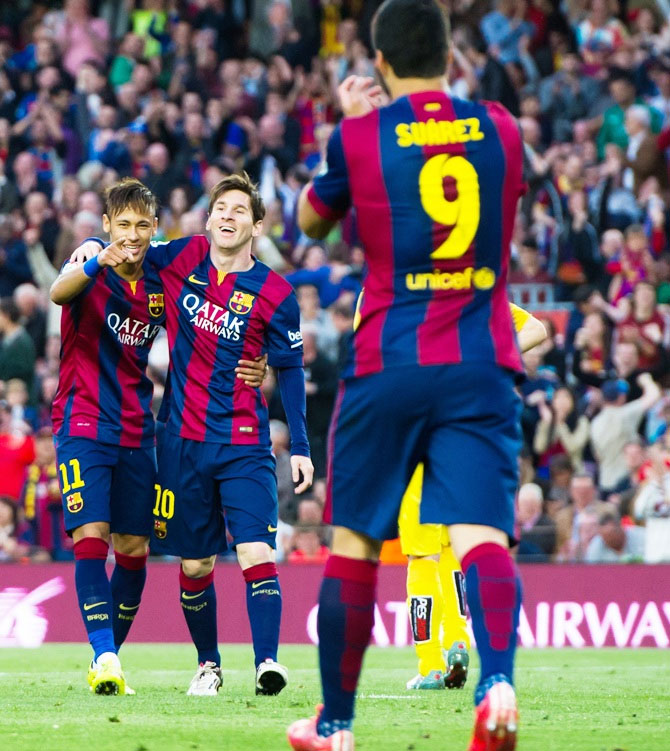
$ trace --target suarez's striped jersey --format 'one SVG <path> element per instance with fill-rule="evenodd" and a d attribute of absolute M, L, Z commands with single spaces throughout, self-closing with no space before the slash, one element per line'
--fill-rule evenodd
<path fill-rule="evenodd" d="M 367 263 L 360 317 L 344 376 L 363 376 L 397 365 L 427 365 L 476 361 L 494 362 L 507 369 L 522 370 L 506 293 L 510 243 L 517 200 L 525 188 L 522 175 L 522 143 L 515 120 L 502 105 L 486 102 L 474 103 L 452 98 L 440 91 L 408 95 L 366 116 L 342 120 L 330 138 L 325 168 L 308 191 L 308 200 L 316 212 L 325 219 L 337 220 L 353 205 Z"/>
<path fill-rule="evenodd" d="M 269 423 L 266 401 L 260 390 L 247 385 L 233 372 L 240 358 L 251 360 L 267 351 L 269 365 L 280 368 L 302 367 L 303 362 L 298 303 L 292 286 L 258 259 L 249 271 L 225 273 L 218 271 L 210 260 L 208 239 L 204 236 L 195 236 L 165 243 L 153 243 L 147 255 L 157 267 L 165 294 L 167 331 L 170 353 L 170 403 L 166 429 L 182 437 L 195 440 L 230 444 L 269 445 Z"/>
<path fill-rule="evenodd" d="M 52 406 L 52 417 L 55 435 L 85 437 L 109 444 L 131 447 L 145 447 L 154 445 L 154 420 L 151 410 L 153 387 L 146 374 L 146 370 L 150 348 L 165 319 L 162 289 L 157 274 L 145 258 L 143 266 L 144 276 L 136 282 L 125 281 L 110 268 L 103 269 L 74 300 L 62 307 L 61 328 L 61 358 L 58 389 Z"/>

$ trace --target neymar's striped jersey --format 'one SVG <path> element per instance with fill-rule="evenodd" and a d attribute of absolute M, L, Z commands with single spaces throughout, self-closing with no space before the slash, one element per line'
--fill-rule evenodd
<path fill-rule="evenodd" d="M 83 437 L 109 444 L 131 447 L 154 446 L 154 420 L 151 410 L 153 387 L 146 374 L 149 350 L 165 319 L 164 300 L 159 279 L 149 262 L 145 258 L 142 278 L 133 282 L 125 281 L 108 266 L 95 276 L 78 296 L 62 307 L 61 328 L 61 357 L 58 389 L 53 403 L 52 416 L 55 435 Z"/>

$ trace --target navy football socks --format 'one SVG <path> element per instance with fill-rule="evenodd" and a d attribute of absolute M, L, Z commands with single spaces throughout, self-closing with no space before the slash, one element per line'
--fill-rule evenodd
<path fill-rule="evenodd" d="M 210 661 L 220 666 L 220 654 L 218 648 L 217 615 L 216 610 L 216 595 L 214 585 L 214 575 L 213 571 L 201 578 L 192 578 L 187 576 L 180 567 L 180 602 L 194 644 L 197 650 L 199 664 Z"/>
<path fill-rule="evenodd" d="M 276 661 L 277 657 L 282 606 L 282 600 L 277 569 L 274 563 L 269 562 L 250 567 L 242 572 L 246 582 L 246 591 L 247 609 L 252 635 L 256 667 L 265 660 L 269 658 Z"/>
<path fill-rule="evenodd" d="M 319 652 L 324 708 L 318 722 L 317 730 L 320 735 L 327 736 L 339 730 L 350 728 L 353 720 L 356 689 L 361 670 L 364 653 L 369 643 L 374 623 L 374 607 L 376 591 L 377 563 L 331 555 L 327 561 L 320 593 L 317 626 L 319 637 Z"/>
<path fill-rule="evenodd" d="M 469 551 L 462 561 L 462 568 L 465 578 L 468 605 L 472 618 L 472 625 L 481 664 L 480 680 L 475 691 L 475 704 L 481 703 L 492 682 L 503 679 L 512 684 L 521 600 L 521 584 L 518 571 L 507 549 L 495 543 L 483 543 Z"/>
<path fill-rule="evenodd" d="M 116 564 L 110 582 L 113 604 L 113 629 L 115 644 L 117 651 L 124 642 L 139 608 L 143 589 L 145 584 L 147 574 L 146 565 L 148 555 L 132 556 L 115 551 Z"/>
<path fill-rule="evenodd" d="M 104 652 L 116 652 L 112 624 L 112 593 L 105 567 L 109 546 L 104 539 L 92 537 L 85 537 L 74 544 L 75 568 L 75 583 L 81 615 L 96 659 Z"/>

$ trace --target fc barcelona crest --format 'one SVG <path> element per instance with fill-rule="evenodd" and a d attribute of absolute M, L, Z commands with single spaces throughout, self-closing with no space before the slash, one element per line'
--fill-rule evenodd
<path fill-rule="evenodd" d="M 235 289 L 229 301 L 228 305 L 231 311 L 241 315 L 245 315 L 249 313 L 256 296 L 236 290 Z"/>
<path fill-rule="evenodd" d="M 155 519 L 154 522 L 154 533 L 157 539 L 165 539 L 167 535 L 167 526 L 166 521 Z"/>
<path fill-rule="evenodd" d="M 148 309 L 151 316 L 156 318 L 161 316 L 164 311 L 164 293 L 152 293 L 148 295 Z"/>
<path fill-rule="evenodd" d="M 82 509 L 84 504 L 82 496 L 80 492 L 76 492 L 66 497 L 67 508 L 69 512 L 74 513 L 78 512 Z"/>

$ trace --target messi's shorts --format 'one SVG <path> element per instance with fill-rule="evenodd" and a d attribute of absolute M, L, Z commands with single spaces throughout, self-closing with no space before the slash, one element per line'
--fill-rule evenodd
<path fill-rule="evenodd" d="M 231 536 L 233 546 L 241 543 L 262 541 L 275 548 L 278 512 L 275 460 L 269 446 L 231 445 L 185 439 L 166 431 L 161 438 L 158 466 L 160 497 L 154 508 L 154 531 L 151 547 L 153 552 L 175 555 L 189 559 L 202 559 L 228 550 L 226 526 Z"/>
<path fill-rule="evenodd" d="M 514 537 L 514 498 L 518 479 L 517 458 L 521 445 L 519 422 L 521 402 L 514 390 L 514 374 L 489 363 L 462 363 L 450 365 L 390 368 L 383 372 L 364 377 L 347 379 L 340 384 L 329 437 L 328 493 L 325 519 L 335 525 L 342 526 L 381 540 L 397 538 L 398 517 L 402 498 L 418 464 L 423 461 L 424 473 L 420 518 L 422 523 L 451 525 L 462 523 L 492 526 Z"/>
<path fill-rule="evenodd" d="M 402 499 L 398 520 L 398 528 L 400 540 L 401 552 L 405 555 L 421 557 L 440 554 L 442 549 L 450 544 L 448 529 L 445 525 L 437 524 L 421 524 L 420 517 L 423 477 L 423 464 L 419 464 L 416 469 Z"/>
<path fill-rule="evenodd" d="M 79 437 L 57 436 L 55 440 L 59 479 L 64 511 L 64 524 L 68 534 L 84 524 L 92 522 L 108 522 L 113 533 L 149 536 L 152 528 L 152 509 L 155 503 L 156 457 L 154 448 L 131 448 L 99 442 L 91 439 Z"/>

